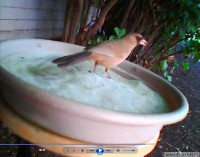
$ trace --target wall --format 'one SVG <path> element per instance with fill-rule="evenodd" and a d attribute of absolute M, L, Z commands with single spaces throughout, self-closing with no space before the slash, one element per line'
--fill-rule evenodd
<path fill-rule="evenodd" d="M 19 38 L 46 38 L 44 39 L 53 38 L 57 38 L 61 37 L 63 30 L 65 14 L 66 4 L 66 0 L 0 0 L 0 40 L 12 39 Z"/>

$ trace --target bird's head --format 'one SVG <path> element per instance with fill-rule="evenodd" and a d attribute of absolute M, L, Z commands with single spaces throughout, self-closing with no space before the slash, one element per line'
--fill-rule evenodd
<path fill-rule="evenodd" d="M 147 47 L 147 42 L 143 37 L 143 36 L 139 34 L 135 34 L 135 37 L 137 41 L 138 45 L 141 45 L 145 47 L 146 45 Z"/>
<path fill-rule="evenodd" d="M 141 34 L 135 33 L 131 33 L 130 35 L 129 33 L 129 38 L 131 42 L 135 44 L 136 42 L 137 45 L 141 45 L 145 47 L 146 45 L 147 47 L 147 42 L 143 37 Z"/>

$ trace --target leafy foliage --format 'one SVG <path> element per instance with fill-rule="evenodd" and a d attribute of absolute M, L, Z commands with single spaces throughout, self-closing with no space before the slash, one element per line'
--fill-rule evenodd
<path fill-rule="evenodd" d="M 187 61 L 183 61 L 181 64 L 185 71 L 186 69 L 186 71 L 189 70 L 189 63 Z"/>
<path fill-rule="evenodd" d="M 126 30 L 125 29 L 121 29 L 117 27 L 115 27 L 114 30 L 116 34 L 115 35 L 111 35 L 109 38 L 109 40 L 114 40 L 118 38 L 120 38 L 126 34 Z"/>
<path fill-rule="evenodd" d="M 194 58 L 194 63 L 197 63 L 200 58 L 200 0 L 170 0 L 166 1 L 160 0 L 142 0 L 138 1 L 134 0 L 91 0 L 79 1 L 72 0 L 73 9 L 71 9 L 73 13 L 80 16 L 71 16 L 72 20 L 71 24 L 76 23 L 76 26 L 81 26 L 77 29 L 76 40 L 68 40 L 80 45 L 87 45 L 85 44 L 94 45 L 100 43 L 106 40 L 113 40 L 122 37 L 127 32 L 137 32 L 143 35 L 148 42 L 146 49 L 137 48 L 130 54 L 132 54 L 128 59 L 133 62 L 155 72 L 162 72 L 164 77 L 170 81 L 171 79 L 170 75 L 179 65 L 176 60 L 176 55 L 181 54 L 185 57 L 185 61 L 180 65 L 184 70 L 189 70 L 189 64 L 186 60 L 190 57 Z M 69 25 L 70 18 L 66 18 L 66 28 L 70 29 Z M 70 5 L 66 5 L 69 7 L 67 17 L 70 16 Z M 80 19 L 79 25 L 77 25 L 77 19 Z M 73 38 L 69 34 L 69 38 L 65 37 L 65 39 Z M 81 14 L 77 14 L 77 10 L 81 12 Z"/>
<path fill-rule="evenodd" d="M 88 44 L 91 45 L 95 45 L 101 43 L 106 40 L 114 40 L 122 37 L 126 34 L 126 30 L 125 29 L 121 29 L 117 27 L 115 27 L 114 30 L 115 34 L 114 35 L 110 35 L 108 39 L 107 38 L 105 31 L 102 35 L 96 35 L 93 39 L 88 41 Z"/>
<path fill-rule="evenodd" d="M 180 65 L 185 71 L 189 70 L 189 64 L 186 60 L 190 57 L 194 57 L 194 63 L 197 63 L 200 58 L 200 0 L 170 0 L 166 1 L 158 0 L 149 0 L 133 1 L 129 0 L 128 2 L 118 2 L 110 12 L 109 16 L 114 16 L 118 10 L 118 17 L 116 17 L 116 21 L 112 18 L 112 23 L 119 25 L 127 30 L 127 32 L 137 32 L 143 35 L 148 42 L 148 46 L 143 50 L 139 48 L 135 49 L 132 55 L 129 59 L 131 61 L 155 72 L 162 72 L 164 77 L 170 81 L 171 79 L 171 72 L 180 66 L 175 59 L 176 55 L 181 54 L 185 57 L 185 61 L 182 63 Z M 109 22 L 109 18 L 105 23 L 105 30 L 110 28 L 110 24 L 106 25 Z M 122 20 L 118 20 L 121 14 Z M 123 8 L 119 12 L 119 7 Z M 172 61 L 171 57 L 175 57 Z"/>

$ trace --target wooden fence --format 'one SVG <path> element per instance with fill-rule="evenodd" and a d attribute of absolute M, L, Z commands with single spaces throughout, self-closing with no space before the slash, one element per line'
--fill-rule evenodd
<path fill-rule="evenodd" d="M 14 39 L 19 38 L 42 38 L 46 39 L 51 38 L 60 38 L 63 32 L 65 14 L 66 4 L 66 0 L 0 0 L 0 40 Z"/>

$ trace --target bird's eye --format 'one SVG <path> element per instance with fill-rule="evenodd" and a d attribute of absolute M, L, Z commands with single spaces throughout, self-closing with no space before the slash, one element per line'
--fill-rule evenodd
<path fill-rule="evenodd" d="M 139 43 L 143 38 L 144 37 L 138 36 L 136 38 Z"/>

